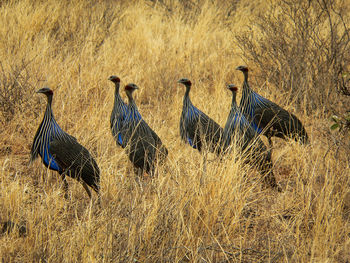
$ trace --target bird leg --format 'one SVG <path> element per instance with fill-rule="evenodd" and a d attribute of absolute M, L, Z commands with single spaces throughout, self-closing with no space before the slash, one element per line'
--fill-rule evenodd
<path fill-rule="evenodd" d="M 271 160 L 273 145 L 273 143 L 271 137 L 272 137 L 274 132 L 272 126 L 267 133 L 266 135 L 268 139 L 269 147 L 268 154 Z"/>
<path fill-rule="evenodd" d="M 90 190 L 86 184 L 86 183 L 82 181 L 83 182 L 81 182 L 88 195 L 91 200 L 92 198 L 91 191 Z"/>
<path fill-rule="evenodd" d="M 62 180 L 64 185 L 63 186 L 65 192 L 64 197 L 66 199 L 68 199 L 68 182 L 67 182 L 65 174 L 62 173 L 61 176 Z"/>
<path fill-rule="evenodd" d="M 200 179 L 200 187 L 202 186 L 204 182 L 204 178 L 206 175 L 207 162 L 207 158 L 208 152 L 205 150 L 204 150 L 202 162 L 202 171 Z"/>

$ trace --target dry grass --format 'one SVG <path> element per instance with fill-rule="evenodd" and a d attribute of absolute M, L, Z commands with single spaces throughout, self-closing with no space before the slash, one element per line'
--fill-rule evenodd
<path fill-rule="evenodd" d="M 258 173 L 232 160 L 207 162 L 204 183 L 200 185 L 203 167 L 203 156 L 180 141 L 178 125 L 184 89 L 175 82 L 182 77 L 190 78 L 195 83 L 191 94 L 193 103 L 224 126 L 231 99 L 223 87 L 226 82 L 241 84 L 242 76 L 233 68 L 244 63 L 234 41 L 235 35 L 249 22 L 248 17 L 264 9 L 266 4 L 242 0 L 235 4 L 205 1 L 187 8 L 180 2 L 166 6 L 149 1 L 102 1 L 95 5 L 87 1 L 36 1 L 25 0 L 0 2 L 0 61 L 4 71 L 11 78 L 14 68 L 26 82 L 19 82 L 17 89 L 22 89 L 23 101 L 14 100 L 12 118 L 1 116 L 0 173 L 0 222 L 12 221 L 27 228 L 26 236 L 20 236 L 17 230 L 0 235 L 0 257 L 3 262 L 350 262 L 350 219 L 349 166 L 344 151 L 334 148 L 327 131 L 329 124 L 328 119 L 320 119 L 295 111 L 295 105 L 284 105 L 285 94 L 280 94 L 275 86 L 266 91 L 255 85 L 254 89 L 298 115 L 305 125 L 312 143 L 305 147 L 290 142 L 275 140 L 276 148 L 273 155 L 275 175 L 285 190 L 281 194 L 262 188 Z M 33 92 L 44 85 L 48 85 L 55 91 L 53 109 L 57 121 L 64 130 L 73 135 L 95 156 L 101 170 L 102 208 L 95 205 L 96 197 L 90 203 L 83 188 L 74 180 L 69 180 L 70 200 L 64 200 L 62 186 L 57 174 L 49 171 L 38 161 L 28 166 L 30 148 L 36 130 L 42 118 L 46 103 L 45 98 Z M 140 88 L 136 95 L 136 101 L 143 116 L 160 136 L 169 150 L 169 159 L 165 167 L 159 167 L 158 178 L 145 180 L 142 188 L 136 183 L 131 165 L 122 149 L 116 147 L 109 128 L 109 118 L 113 103 L 113 84 L 106 79 L 113 74 L 121 77 L 123 84 L 134 81 Z"/>

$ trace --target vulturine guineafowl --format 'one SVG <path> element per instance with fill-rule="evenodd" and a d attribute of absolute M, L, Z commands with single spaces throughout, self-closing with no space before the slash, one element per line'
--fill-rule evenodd
<path fill-rule="evenodd" d="M 45 166 L 52 170 L 57 171 L 62 177 L 67 195 L 68 184 L 65 177 L 67 175 L 78 180 L 82 183 L 90 198 L 91 198 L 91 193 L 87 185 L 99 194 L 100 171 L 96 162 L 87 149 L 77 142 L 77 139 L 63 131 L 55 120 L 51 107 L 53 95 L 53 91 L 46 87 L 37 91 L 37 93 L 44 93 L 47 97 L 47 105 L 44 117 L 35 135 L 31 150 L 31 162 L 35 160 L 39 154 Z"/>
<path fill-rule="evenodd" d="M 227 154 L 232 146 L 237 145 L 239 152 L 243 154 L 243 158 L 249 163 L 256 167 L 264 177 L 264 181 L 271 187 L 281 191 L 280 187 L 277 185 L 275 177 L 272 170 L 272 165 L 271 156 L 263 142 L 259 137 L 255 130 L 251 127 L 249 123 L 237 106 L 236 102 L 237 86 L 231 84 L 226 87 L 232 92 L 232 100 L 231 109 L 227 119 L 223 134 L 223 140 L 222 151 Z"/>
<path fill-rule="evenodd" d="M 182 140 L 189 144 L 193 148 L 201 152 L 204 146 L 211 152 L 221 153 L 220 144 L 223 132 L 223 129 L 213 120 L 193 105 L 190 99 L 189 94 L 192 84 L 190 80 L 185 78 L 182 78 L 177 82 L 185 85 L 186 89 L 185 94 L 183 100 L 183 107 L 181 116 L 180 121 L 180 133 Z"/>
<path fill-rule="evenodd" d="M 268 137 L 270 145 L 271 143 L 271 137 L 274 136 L 284 139 L 288 137 L 305 144 L 308 143 L 308 135 L 300 120 L 294 115 L 285 110 L 281 107 L 253 91 L 250 87 L 248 81 L 248 68 L 245 66 L 240 66 L 235 69 L 242 71 L 244 75 L 243 89 L 240 104 L 240 109 L 247 119 L 258 133 L 262 133 Z"/>
<path fill-rule="evenodd" d="M 142 172 L 146 172 L 151 175 L 153 175 L 155 167 L 155 163 L 157 156 L 161 160 L 165 159 L 168 153 L 166 148 L 159 137 L 149 126 L 143 119 L 139 111 L 133 98 L 132 93 L 138 88 L 135 84 L 131 83 L 125 86 L 125 91 L 129 100 L 127 117 L 124 121 L 123 126 L 124 126 L 122 134 L 124 147 L 129 144 L 128 152 L 129 160 L 134 164 L 135 168 L 141 169 Z"/>
<path fill-rule="evenodd" d="M 113 75 L 108 78 L 108 80 L 112 81 L 115 85 L 114 100 L 114 104 L 110 119 L 110 123 L 112 134 L 114 138 L 116 141 L 117 145 L 122 146 L 123 144 L 123 140 L 121 130 L 122 132 L 123 127 L 123 123 L 126 118 L 127 114 L 128 107 L 127 105 L 122 99 L 119 92 L 120 84 L 120 78 L 116 76 Z"/>

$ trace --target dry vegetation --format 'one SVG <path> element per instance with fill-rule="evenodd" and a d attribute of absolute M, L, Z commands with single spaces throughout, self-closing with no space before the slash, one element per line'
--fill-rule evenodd
<path fill-rule="evenodd" d="M 0 237 L 0 257 L 3 262 L 350 262 L 350 184 L 348 135 L 328 131 L 332 112 L 344 112 L 344 105 L 348 107 L 349 100 L 337 92 L 335 67 L 340 63 L 345 69 L 349 56 L 345 47 L 338 58 L 327 66 L 327 53 L 310 52 L 324 48 L 331 50 L 331 41 L 316 47 L 316 35 L 311 33 L 300 38 L 313 39 L 304 44 L 306 49 L 294 50 L 292 44 L 298 46 L 297 32 L 287 14 L 266 1 L 95 1 L 53 1 L 0 1 L 0 221 L 4 227 Z M 296 114 L 303 121 L 312 141 L 307 147 L 275 138 L 274 171 L 284 191 L 279 193 L 263 188 L 256 172 L 233 160 L 203 162 L 203 156 L 180 141 L 178 124 L 182 105 L 183 87 L 175 83 L 181 77 L 190 78 L 194 84 L 191 95 L 193 103 L 223 126 L 229 111 L 230 95 L 224 88 L 225 82 L 240 84 L 243 76 L 233 69 L 242 63 L 251 67 L 251 84 L 256 91 Z M 88 148 L 101 168 L 102 207 L 96 206 L 96 195 L 90 203 L 82 186 L 70 178 L 69 200 L 65 201 L 61 182 L 56 173 L 49 172 L 39 161 L 28 165 L 31 144 L 36 130 L 42 118 L 46 103 L 45 97 L 34 93 L 45 84 L 54 90 L 53 111 L 60 126 Z M 114 86 L 106 79 L 113 74 L 121 77 L 123 84 L 134 81 L 140 88 L 136 95 L 136 101 L 143 116 L 160 136 L 170 152 L 167 164 L 159 169 L 158 177 L 144 180 L 141 187 L 135 180 L 131 165 L 122 149 L 115 146 L 109 127 L 109 117 L 112 109 Z M 317 38 L 328 39 L 329 27 L 324 20 L 317 30 Z M 317 1 L 303 1 L 312 3 L 306 16 L 312 20 L 318 13 Z M 306 78 L 299 64 L 303 62 L 305 67 L 319 72 Z M 286 26 L 271 32 L 271 18 L 276 18 L 276 24 L 286 22 Z M 347 14 L 349 4 L 338 1 L 333 6 Z M 271 15 L 264 30 L 261 15 Z M 12 229 L 3 222 L 17 223 Z M 344 33 L 339 23 L 336 34 Z M 277 42 L 290 33 L 288 40 Z M 245 46 L 237 41 L 249 40 Z"/>

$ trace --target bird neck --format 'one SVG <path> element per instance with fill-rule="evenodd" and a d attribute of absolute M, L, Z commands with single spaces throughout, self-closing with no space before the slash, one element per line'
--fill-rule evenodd
<path fill-rule="evenodd" d="M 119 93 L 120 83 L 115 83 L 115 94 L 116 96 L 120 94 Z"/>
<path fill-rule="evenodd" d="M 130 93 L 130 97 L 128 94 L 129 101 L 128 108 L 128 117 L 127 117 L 129 120 L 133 120 L 135 122 L 139 122 L 142 118 L 139 112 L 136 104 L 131 95 Z"/>
<path fill-rule="evenodd" d="M 47 98 L 47 105 L 46 109 L 47 115 L 48 113 L 50 117 L 53 117 L 52 108 L 52 101 L 53 97 L 52 95 L 48 95 Z"/>
<path fill-rule="evenodd" d="M 52 106 L 52 95 L 47 97 L 48 99 L 48 100 L 47 104 L 44 118 L 51 118 L 49 119 L 53 118 L 53 114 L 51 104 Z"/>
<path fill-rule="evenodd" d="M 246 77 L 243 84 L 242 95 L 241 102 L 247 103 L 247 98 L 254 92 L 251 89 L 247 80 L 247 79 Z M 243 105 L 241 106 L 245 107 L 248 105 Z"/>
<path fill-rule="evenodd" d="M 186 86 L 186 90 L 183 101 L 183 106 L 186 107 L 190 105 L 191 105 L 191 101 L 189 95 L 190 90 L 191 88 L 190 86 Z"/>
<path fill-rule="evenodd" d="M 231 106 L 231 108 L 237 108 L 236 95 L 237 94 L 233 94 Z"/>
<path fill-rule="evenodd" d="M 244 76 L 243 91 L 244 92 L 246 92 L 251 91 L 248 81 L 248 72 L 243 72 Z"/>
<path fill-rule="evenodd" d="M 118 102 L 122 102 L 123 104 L 123 101 L 121 97 L 119 91 L 120 85 L 121 84 L 117 83 L 115 85 L 115 97 L 114 101 L 116 105 Z"/>
<path fill-rule="evenodd" d="M 232 129 L 233 127 L 235 130 L 237 120 L 239 117 L 237 116 L 240 116 L 240 112 L 239 110 L 235 99 L 233 99 L 232 102 L 231 109 L 229 114 L 229 118 L 231 122 L 230 124 Z"/>
<path fill-rule="evenodd" d="M 184 97 L 188 97 L 189 99 L 189 95 L 191 87 L 190 85 L 186 85 L 186 89 Z"/>
<path fill-rule="evenodd" d="M 126 93 L 129 101 L 129 104 L 128 105 L 130 109 L 134 109 L 137 110 L 137 108 L 136 104 L 134 100 L 131 92 L 128 92 Z"/>
<path fill-rule="evenodd" d="M 50 107 L 51 108 L 53 96 L 51 95 L 47 95 L 47 101 L 48 107 Z"/>
<path fill-rule="evenodd" d="M 248 72 L 246 71 L 243 72 L 244 76 L 244 81 L 247 82 L 248 82 Z"/>

